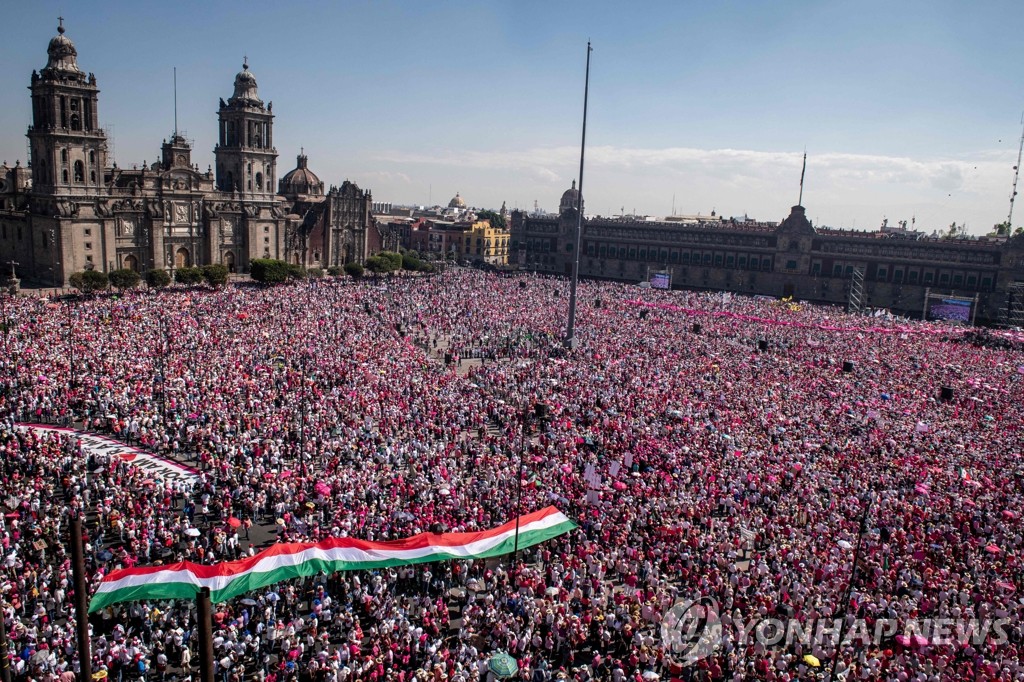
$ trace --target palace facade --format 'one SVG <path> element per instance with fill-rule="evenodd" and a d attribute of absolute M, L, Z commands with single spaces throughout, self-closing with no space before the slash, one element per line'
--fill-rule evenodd
<path fill-rule="evenodd" d="M 219 102 L 215 166 L 202 171 L 193 163 L 190 143 L 176 131 L 163 145 L 160 160 L 127 168 L 108 163 L 108 137 L 98 123 L 99 90 L 95 76 L 78 68 L 77 51 L 62 24 L 49 43 L 47 66 L 31 75 L 32 122 L 28 129 L 31 164 L 0 165 L 0 261 L 16 260 L 18 275 L 30 282 L 60 287 L 73 272 L 94 269 L 108 271 L 124 268 L 142 270 L 222 263 L 233 272 L 246 272 L 251 259 L 274 258 L 309 267 L 327 267 L 362 260 L 384 246 L 388 236 L 371 217 L 372 194 L 349 182 L 326 190 L 300 153 L 297 167 L 279 179 L 277 174 L 273 105 L 260 99 L 256 79 L 246 62 L 235 77 L 232 96 Z"/>
<path fill-rule="evenodd" d="M 921 317 L 929 295 L 977 300 L 976 318 L 979 323 L 1024 325 L 1024 237 L 946 239 L 899 231 L 862 232 L 815 228 L 806 217 L 804 206 L 793 206 L 790 215 L 779 224 L 711 218 L 687 222 L 595 218 L 583 220 L 580 277 L 636 282 L 647 281 L 652 273 L 668 272 L 674 288 L 701 289 L 794 298 L 814 302 L 864 308 L 884 308 L 898 314 Z M 525 269 L 571 276 L 577 230 L 579 197 L 575 184 L 562 195 L 558 216 L 534 216 L 521 211 L 512 212 L 510 261 Z"/>

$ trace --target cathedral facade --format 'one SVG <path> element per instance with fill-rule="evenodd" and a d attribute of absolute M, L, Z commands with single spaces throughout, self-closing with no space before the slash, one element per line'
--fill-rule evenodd
<path fill-rule="evenodd" d="M 95 76 L 78 68 L 76 48 L 61 25 L 48 46 L 46 68 L 31 75 L 32 122 L 28 130 L 31 164 L 0 165 L 0 262 L 15 261 L 22 279 L 44 285 L 63 286 L 73 272 L 164 269 L 219 263 L 233 272 L 246 272 L 252 259 L 274 258 L 309 267 L 325 267 L 364 260 L 386 241 L 371 214 L 372 194 L 348 182 L 325 193 L 323 184 L 308 168 L 305 153 L 299 156 L 298 167 L 278 180 L 272 103 L 260 99 L 256 79 L 246 63 L 235 78 L 232 96 L 219 104 L 215 167 L 202 171 L 193 163 L 191 145 L 177 131 L 163 143 L 160 160 L 128 169 L 108 163 L 109 146 L 105 131 L 98 126 L 98 88 Z"/>

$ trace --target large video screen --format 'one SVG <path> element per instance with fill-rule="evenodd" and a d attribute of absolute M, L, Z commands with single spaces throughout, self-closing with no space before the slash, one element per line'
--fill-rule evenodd
<path fill-rule="evenodd" d="M 650 282 L 651 288 L 660 289 L 665 289 L 667 290 L 671 288 L 671 277 L 669 273 L 653 273 L 650 278 Z"/>
<path fill-rule="evenodd" d="M 928 317 L 932 320 L 945 320 L 969 323 L 971 319 L 971 300 L 945 299 L 934 299 L 930 301 L 928 311 Z"/>

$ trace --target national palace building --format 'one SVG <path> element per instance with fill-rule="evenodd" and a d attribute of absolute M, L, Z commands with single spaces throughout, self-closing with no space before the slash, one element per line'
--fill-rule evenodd
<path fill-rule="evenodd" d="M 0 261 L 16 260 L 18 273 L 29 282 L 60 287 L 72 273 L 90 269 L 108 271 L 125 268 L 143 270 L 221 263 L 234 272 L 245 272 L 251 259 L 274 258 L 311 267 L 327 267 L 360 260 L 389 245 L 387 231 L 371 217 L 372 194 L 347 181 L 328 190 L 308 167 L 306 155 L 299 153 L 297 167 L 278 179 L 272 105 L 259 98 L 256 79 L 246 63 L 235 77 L 232 96 L 219 102 L 215 167 L 202 171 L 192 161 L 190 143 L 176 132 L 163 143 L 159 161 L 126 169 L 108 162 L 108 138 L 99 126 L 97 78 L 79 69 L 76 50 L 62 24 L 48 45 L 46 68 L 31 74 L 32 121 L 28 131 L 31 164 L 0 165 Z"/>
<path fill-rule="evenodd" d="M 657 272 L 670 273 L 672 287 L 724 291 L 796 299 L 859 308 L 888 309 L 894 313 L 919 317 L 925 313 L 926 301 L 947 298 L 977 304 L 972 309 L 978 322 L 1024 326 L 1024 236 L 951 239 L 925 236 L 904 230 L 854 231 L 815 228 L 807 218 L 803 206 L 793 206 L 790 215 L 778 224 L 712 217 L 688 221 L 591 218 L 583 220 L 579 276 L 586 278 L 640 282 Z M 579 193 L 574 185 L 562 195 L 558 215 L 538 216 L 519 211 L 512 212 L 510 262 L 531 270 L 562 275 L 571 275 L 577 229 Z"/>

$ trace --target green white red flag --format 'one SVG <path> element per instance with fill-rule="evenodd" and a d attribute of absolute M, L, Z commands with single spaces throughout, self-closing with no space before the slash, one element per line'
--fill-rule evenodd
<path fill-rule="evenodd" d="M 120 602 L 140 600 L 193 599 L 203 587 L 209 587 L 212 602 L 217 603 L 288 579 L 342 571 L 365 570 L 457 559 L 478 559 L 499 556 L 513 552 L 517 524 L 515 518 L 501 526 L 485 531 L 465 533 L 422 533 L 397 541 L 373 542 L 351 538 L 333 538 L 316 543 L 282 543 L 273 545 L 255 556 L 236 561 L 205 565 L 188 562 L 115 570 L 103 578 L 92 597 L 89 608 L 90 613 Z M 519 548 L 529 547 L 564 534 L 576 528 L 576 524 L 552 506 L 519 518 Z"/>

